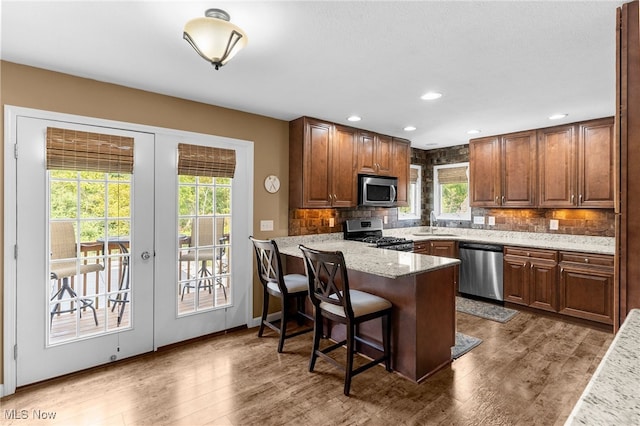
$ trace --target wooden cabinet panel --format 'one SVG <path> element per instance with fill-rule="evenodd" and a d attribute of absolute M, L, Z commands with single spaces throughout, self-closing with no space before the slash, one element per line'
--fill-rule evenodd
<path fill-rule="evenodd" d="M 560 266 L 560 313 L 607 324 L 613 324 L 614 256 L 562 252 Z"/>
<path fill-rule="evenodd" d="M 408 206 L 409 179 L 411 151 L 410 142 L 405 140 L 393 138 L 393 154 L 392 175 L 398 178 L 397 196 L 396 198 L 398 206 Z"/>
<path fill-rule="evenodd" d="M 502 149 L 501 154 L 501 173 L 502 177 L 501 200 L 500 204 L 504 207 L 531 207 L 536 205 L 536 131 L 530 131 L 506 135 L 501 138 Z"/>
<path fill-rule="evenodd" d="M 290 122 L 289 137 L 289 162 L 290 166 L 289 181 L 289 205 L 293 208 L 308 208 L 351 207 L 357 204 L 356 178 L 355 171 L 357 156 L 357 147 L 356 130 L 342 126 L 338 126 L 307 117 L 303 117 Z"/>
<path fill-rule="evenodd" d="M 500 172 L 500 141 L 498 137 L 490 137 L 471 140 L 469 146 L 469 150 L 470 166 L 469 171 L 470 205 L 476 207 L 495 207 L 500 205 L 500 187 L 501 183 Z"/>
<path fill-rule="evenodd" d="M 549 311 L 556 312 L 558 308 L 557 297 L 557 261 L 558 255 L 557 251 L 509 247 L 505 247 L 503 282 L 505 301 L 533 307 Z"/>
<path fill-rule="evenodd" d="M 505 255 L 503 265 L 503 296 L 505 301 L 525 305 L 529 305 L 529 288 L 527 280 L 528 271 L 527 264 L 527 259 L 519 256 Z"/>
<path fill-rule="evenodd" d="M 623 4 L 617 9 L 616 80 L 616 104 L 620 106 L 616 111 L 616 145 L 619 149 L 619 182 L 618 192 L 620 196 L 615 205 L 619 226 L 615 227 L 618 245 L 619 263 L 617 269 L 619 285 L 619 314 L 614 329 L 623 322 L 631 309 L 640 308 L 640 263 L 636 257 L 640 251 L 640 212 L 640 192 L 637 188 L 640 177 L 640 107 L 640 4 L 636 1 Z"/>
<path fill-rule="evenodd" d="M 613 118 L 596 120 L 580 124 L 578 132 L 578 179 L 579 195 L 578 202 L 581 207 L 614 208 L 614 151 Z"/>
<path fill-rule="evenodd" d="M 538 174 L 539 189 L 538 202 L 539 207 L 549 207 L 566 208 L 575 206 L 576 178 L 576 157 L 577 153 L 576 146 L 575 129 L 574 125 L 569 125 L 538 130 L 538 153 L 539 157 Z"/>
<path fill-rule="evenodd" d="M 332 161 L 330 171 L 331 189 L 330 198 L 332 207 L 349 207 L 354 205 L 357 201 L 357 177 L 356 173 L 357 161 L 357 132 L 355 129 L 339 125 L 335 125 L 332 147 Z"/>
<path fill-rule="evenodd" d="M 367 174 L 377 174 L 375 154 L 375 135 L 364 131 L 358 131 L 358 173 Z"/>
<path fill-rule="evenodd" d="M 434 256 L 438 256 L 452 258 L 458 258 L 457 245 L 457 241 L 432 240 L 429 244 L 429 251 L 430 255 Z"/>
<path fill-rule="evenodd" d="M 392 138 L 388 136 L 382 135 L 376 135 L 375 152 L 375 157 L 377 168 L 377 174 L 382 175 L 392 175 L 392 155 L 393 151 L 392 142 Z"/>
<path fill-rule="evenodd" d="M 427 256 L 430 252 L 430 245 L 428 241 L 416 241 L 415 243 L 414 241 L 413 253 L 422 254 L 426 254 Z"/>
<path fill-rule="evenodd" d="M 543 261 L 532 259 L 530 262 L 530 286 L 529 284 L 530 296 L 529 305 L 536 308 L 554 312 L 558 311 L 557 294 L 557 279 L 558 267 L 556 262 Z"/>
<path fill-rule="evenodd" d="M 304 191 L 303 204 L 307 207 L 326 207 L 330 205 L 329 195 L 331 190 L 330 183 L 330 174 L 329 167 L 330 163 L 331 125 L 326 123 L 318 122 L 309 120 L 305 126 L 304 149 L 305 154 L 303 170 L 303 179 Z"/>

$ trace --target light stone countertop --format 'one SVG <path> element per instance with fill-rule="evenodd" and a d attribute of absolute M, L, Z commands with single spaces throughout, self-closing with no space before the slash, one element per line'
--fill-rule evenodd
<path fill-rule="evenodd" d="M 640 309 L 633 309 L 628 315 L 580 398 L 564 425 L 640 425 Z"/>
<path fill-rule="evenodd" d="M 562 250 L 600 254 L 615 255 L 615 237 L 588 236 L 560 234 L 485 230 L 462 228 L 444 228 L 434 227 L 433 235 L 428 227 L 413 227 L 411 228 L 399 228 L 384 230 L 382 235 L 389 236 L 399 236 L 416 241 L 433 239 L 488 243 L 505 245 L 557 250 Z"/>
<path fill-rule="evenodd" d="M 303 237 L 284 237 L 275 239 L 282 254 L 298 257 L 302 258 L 302 253 L 298 247 L 299 243 L 314 249 L 326 251 L 339 251 L 343 252 L 347 268 L 375 275 L 394 279 L 400 277 L 413 275 L 452 266 L 460 263 L 459 259 L 454 259 L 381 249 L 359 242 L 342 240 L 342 234 L 329 234 L 327 239 Z M 335 239 L 336 235 L 340 237 Z"/>

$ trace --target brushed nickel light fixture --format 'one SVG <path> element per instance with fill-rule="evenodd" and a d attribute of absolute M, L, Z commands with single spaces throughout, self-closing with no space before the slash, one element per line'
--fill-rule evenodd
<path fill-rule="evenodd" d="M 230 16 L 226 11 L 219 9 L 208 9 L 205 13 L 205 17 L 196 18 L 187 22 L 184 28 L 183 37 L 196 51 L 201 57 L 211 63 L 217 70 L 224 65 L 240 51 L 247 43 L 247 37 L 244 31 L 230 22 Z"/>

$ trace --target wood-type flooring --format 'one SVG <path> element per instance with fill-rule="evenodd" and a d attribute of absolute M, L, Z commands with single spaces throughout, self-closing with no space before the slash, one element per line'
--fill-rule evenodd
<path fill-rule="evenodd" d="M 343 396 L 343 374 L 323 360 L 318 360 L 313 374 L 307 371 L 312 334 L 308 333 L 286 341 L 284 354 L 276 353 L 277 339 L 269 330 L 263 338 L 257 338 L 257 327 L 217 336 L 19 389 L 16 393 L 0 400 L 0 425 L 46 424 L 87 425 L 334 425 L 359 424 L 382 425 L 562 425 L 567 418 L 613 338 L 613 334 L 521 311 L 506 325 L 461 313 L 457 317 L 458 331 L 483 339 L 483 343 L 424 382 L 416 384 L 379 366 L 353 378 L 350 397 Z M 35 416 L 44 412 L 55 419 L 42 420 Z M 12 412 L 27 419 L 10 419 Z"/>

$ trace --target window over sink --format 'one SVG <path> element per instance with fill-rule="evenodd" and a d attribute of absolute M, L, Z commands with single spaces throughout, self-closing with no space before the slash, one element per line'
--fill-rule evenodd
<path fill-rule="evenodd" d="M 410 166 L 409 185 L 407 197 L 408 206 L 398 208 L 398 219 L 402 220 L 421 219 L 421 198 L 422 190 L 421 186 L 422 176 L 422 169 L 420 165 L 411 164 Z"/>
<path fill-rule="evenodd" d="M 469 162 L 434 166 L 434 210 L 437 220 L 460 220 L 471 221 L 471 209 L 469 205 Z"/>

